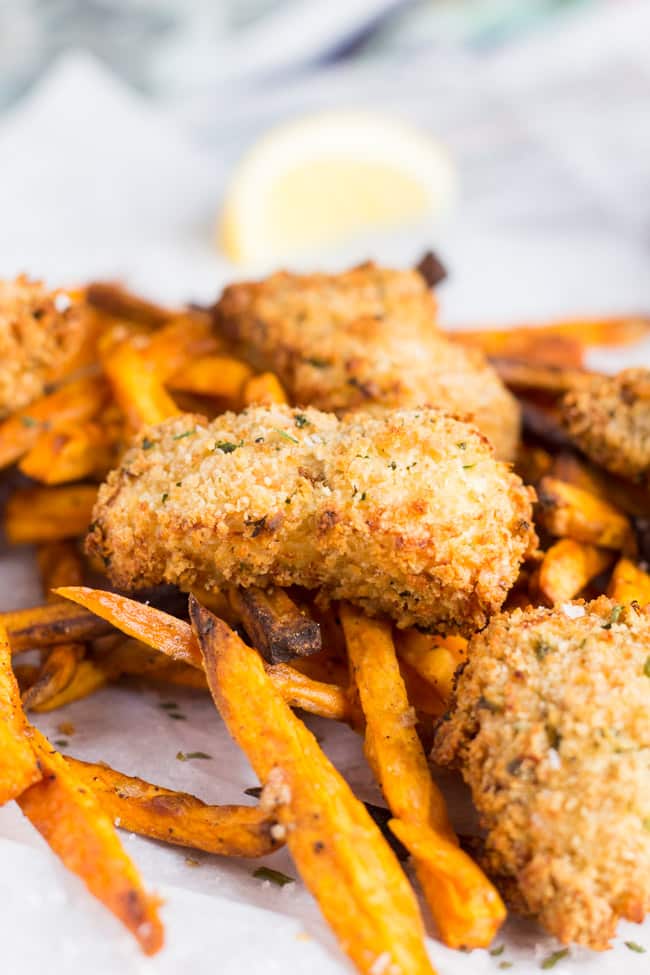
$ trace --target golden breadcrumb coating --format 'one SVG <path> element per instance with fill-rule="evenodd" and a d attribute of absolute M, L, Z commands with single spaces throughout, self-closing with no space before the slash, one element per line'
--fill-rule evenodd
<path fill-rule="evenodd" d="M 469 645 L 469 662 L 458 677 L 451 714 L 437 728 L 432 757 L 439 763 L 460 765 L 486 829 L 486 868 L 510 890 L 516 889 L 515 906 L 535 917 L 564 943 L 574 941 L 596 949 L 607 948 L 620 916 L 639 923 L 650 908 L 650 611 L 619 607 L 604 596 L 589 604 L 569 604 L 553 610 L 540 608 L 498 615 Z"/>
<path fill-rule="evenodd" d="M 531 492 L 507 466 L 494 460 L 492 448 L 475 428 L 435 410 L 385 412 L 379 415 L 351 414 L 342 420 L 314 408 L 253 407 L 238 415 L 227 413 L 212 421 L 186 415 L 145 431 L 101 489 L 88 542 L 89 551 L 103 557 L 113 582 L 129 588 L 168 581 L 187 588 L 197 585 L 211 589 L 227 584 L 319 587 L 326 598 L 346 598 L 373 613 L 387 613 L 401 626 L 418 625 L 471 631 L 484 625 L 501 604 L 517 576 L 520 563 L 537 540 L 531 525 Z"/>
<path fill-rule="evenodd" d="M 577 389 L 565 395 L 563 406 L 563 418 L 569 434 L 580 448 L 593 460 L 613 473 L 635 480 L 647 481 L 650 474 L 650 370 L 635 368 L 625 370 L 614 376 L 593 375 Z"/>
<path fill-rule="evenodd" d="M 338 413 L 355 409 L 438 407 L 449 413 L 471 417 L 493 443 L 499 458 L 512 461 L 520 434 L 519 405 L 478 350 L 467 350 L 446 340 L 435 328 L 436 302 L 419 272 L 386 270 L 369 263 L 336 275 L 315 274 L 302 276 L 281 271 L 260 282 L 233 284 L 225 289 L 213 312 L 218 328 L 238 345 L 238 352 L 256 368 L 277 373 L 292 402 Z"/>
<path fill-rule="evenodd" d="M 83 339 L 83 323 L 79 309 L 64 290 L 49 291 L 39 282 L 21 276 L 12 281 L 0 281 L 0 417 L 23 407 L 42 395 L 48 383 L 56 380 L 80 347 Z"/>

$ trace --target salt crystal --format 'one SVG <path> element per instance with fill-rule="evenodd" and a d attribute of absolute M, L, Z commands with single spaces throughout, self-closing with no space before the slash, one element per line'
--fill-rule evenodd
<path fill-rule="evenodd" d="M 66 293 L 60 292 L 55 296 L 54 301 L 54 305 L 56 310 L 61 313 L 65 312 L 69 308 L 71 307 L 72 303 L 71 299 Z"/>
<path fill-rule="evenodd" d="M 553 748 L 550 748 L 548 757 L 549 765 L 554 769 L 559 769 L 561 766 L 561 759 L 559 754 L 557 750 Z"/>
<path fill-rule="evenodd" d="M 565 603 L 560 606 L 562 612 L 570 619 L 577 619 L 583 617 L 585 613 L 584 607 L 570 603 Z"/>

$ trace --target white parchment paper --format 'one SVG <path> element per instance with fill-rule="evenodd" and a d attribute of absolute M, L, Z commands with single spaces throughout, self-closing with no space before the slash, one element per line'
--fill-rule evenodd
<path fill-rule="evenodd" d="M 526 106 L 516 99 L 503 62 L 482 71 L 480 93 L 465 80 L 434 126 L 457 156 L 466 188 L 465 203 L 445 228 L 421 226 L 406 233 L 359 241 L 336 252 L 315 256 L 311 265 L 336 266 L 370 255 L 387 262 L 408 263 L 433 242 L 454 272 L 442 292 L 443 318 L 458 324 L 542 319 L 545 315 L 650 308 L 646 222 L 648 197 L 635 208 L 625 189 L 626 155 L 620 150 L 600 196 L 590 175 L 582 179 L 564 160 L 579 158 L 582 171 L 594 147 L 594 126 L 588 126 L 589 144 L 578 138 L 582 113 L 593 111 L 585 71 L 606 71 L 606 56 L 581 68 L 580 86 L 566 80 L 562 130 L 554 111 L 557 92 L 530 90 L 537 111 L 533 135 L 522 126 Z M 57 66 L 35 94 L 0 124 L 0 274 L 9 275 L 24 270 L 60 283 L 117 275 L 153 296 L 173 300 L 213 298 L 224 281 L 257 269 L 231 269 L 212 246 L 212 226 L 226 174 L 216 134 L 208 149 L 196 150 L 173 123 L 123 88 L 85 55 L 71 55 Z M 150 885 L 164 895 L 168 945 L 155 960 L 143 959 L 130 937 L 59 864 L 13 805 L 0 810 L 0 935 L 4 972 L 62 975 L 84 971 L 99 975 L 193 972 L 335 975 L 350 970 L 300 881 L 281 889 L 251 877 L 256 864 L 209 857 L 171 848 L 124 833 L 124 842 Z M 105 690 L 37 722 L 52 739 L 68 739 L 70 752 L 217 802 L 247 802 L 243 789 L 256 783 L 250 768 L 229 739 L 208 697 L 181 689 L 137 691 L 127 686 Z M 496 942 L 506 946 L 502 955 L 453 953 L 431 940 L 431 954 L 442 974 L 498 972 L 501 961 L 512 961 L 516 972 L 532 973 L 556 946 L 534 926 L 512 921 Z M 624 948 L 627 938 L 650 948 L 650 926 L 622 925 L 616 949 L 598 956 L 575 948 L 557 970 L 598 975 L 647 971 L 647 957 Z M 356 737 L 345 729 L 314 720 L 325 747 L 363 798 L 379 800 Z M 0 606 L 4 609 L 39 601 L 28 550 L 3 554 L 0 564 Z M 636 152 L 647 148 L 638 114 L 628 113 L 628 154 L 636 166 L 630 192 L 639 190 Z M 457 782 L 445 779 L 460 826 L 469 809 Z M 346 93 L 362 106 L 370 99 L 365 81 Z M 289 875 L 297 874 L 282 850 L 270 862 Z M 204 751 L 210 760 L 178 761 L 177 752 Z M 160 703 L 174 700 L 185 720 L 172 720 Z M 233 111 L 222 122 L 232 150 Z M 73 736 L 57 729 L 62 720 L 74 724 Z M 608 354 L 603 363 L 613 368 L 625 360 Z M 635 361 L 648 360 L 647 349 L 634 350 Z M 548 49 L 537 52 L 549 64 Z M 576 138 L 575 156 L 567 149 Z"/>

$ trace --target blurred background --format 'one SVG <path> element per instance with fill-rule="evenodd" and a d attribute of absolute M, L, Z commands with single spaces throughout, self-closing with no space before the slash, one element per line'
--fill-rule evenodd
<path fill-rule="evenodd" d="M 452 319 L 542 317 L 547 314 L 649 306 L 647 260 L 650 241 L 650 3 L 646 0 L 299 0 L 0 0 L 0 212 L 0 260 L 5 268 L 62 277 L 115 274 L 158 293 L 206 296 L 226 279 L 288 263 L 297 266 L 335 266 L 370 255 L 402 263 L 430 244 L 439 248 L 454 271 L 446 302 Z M 409 188 L 380 180 L 382 191 L 358 214 L 338 185 L 330 172 L 301 194 L 289 161 L 320 160 L 338 154 L 354 156 L 356 183 L 371 195 L 359 162 L 417 173 L 419 209 Z M 379 132 L 350 138 L 350 126 L 293 130 L 255 156 L 254 172 L 240 163 L 263 139 L 293 119 L 312 121 L 323 112 L 377 114 L 387 122 Z M 391 127 L 391 119 L 412 127 L 408 133 Z M 284 183 L 272 175 L 280 157 Z M 313 185 L 325 187 L 319 207 Z M 313 229 L 328 223 L 324 237 Z"/>

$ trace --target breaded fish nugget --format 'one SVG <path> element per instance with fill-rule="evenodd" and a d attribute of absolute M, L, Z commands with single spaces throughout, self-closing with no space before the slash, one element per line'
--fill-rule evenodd
<path fill-rule="evenodd" d="M 531 524 L 531 492 L 507 466 L 495 460 L 492 448 L 475 428 L 435 410 L 385 412 L 379 415 L 351 414 L 342 420 L 309 407 L 304 411 L 279 406 L 250 408 L 239 415 L 227 413 L 210 422 L 187 415 L 146 430 L 101 488 L 88 543 L 89 551 L 102 557 L 114 582 L 127 587 L 169 582 L 186 587 L 297 585 L 320 589 L 325 598 L 346 598 L 373 613 L 387 613 L 401 626 L 417 625 L 472 632 L 500 607 L 536 537 Z"/>
<path fill-rule="evenodd" d="M 619 606 L 604 596 L 587 605 L 567 604 L 559 609 L 538 608 L 495 617 L 484 631 L 470 641 L 467 664 L 459 675 L 450 714 L 438 724 L 432 756 L 439 763 L 460 766 L 487 831 L 485 867 L 513 898 L 513 906 L 534 917 L 563 942 L 574 941 L 598 950 L 608 947 L 620 916 L 640 923 L 650 906 L 650 612 Z"/>
<path fill-rule="evenodd" d="M 43 394 L 47 383 L 54 381 L 79 349 L 83 340 L 84 328 L 80 310 L 64 290 L 49 291 L 39 282 L 21 276 L 12 281 L 0 281 L 0 418 L 25 406 Z"/>
<path fill-rule="evenodd" d="M 650 478 L 650 370 L 639 368 L 625 370 L 614 376 L 593 375 L 584 381 L 579 388 L 566 394 L 563 403 L 563 418 L 569 434 L 579 447 L 594 461 L 614 473 L 629 479 L 647 482 Z"/>
<path fill-rule="evenodd" d="M 339 413 L 359 408 L 371 412 L 384 408 L 436 407 L 454 415 L 471 417 L 494 445 L 499 459 L 513 460 L 521 423 L 518 404 L 480 352 L 452 344 L 436 331 L 436 302 L 419 272 L 387 270 L 368 263 L 339 274 L 296 275 L 281 271 L 260 282 L 244 282 L 228 286 L 213 310 L 217 327 L 238 345 L 238 353 L 259 370 L 276 372 L 293 403 Z"/>

